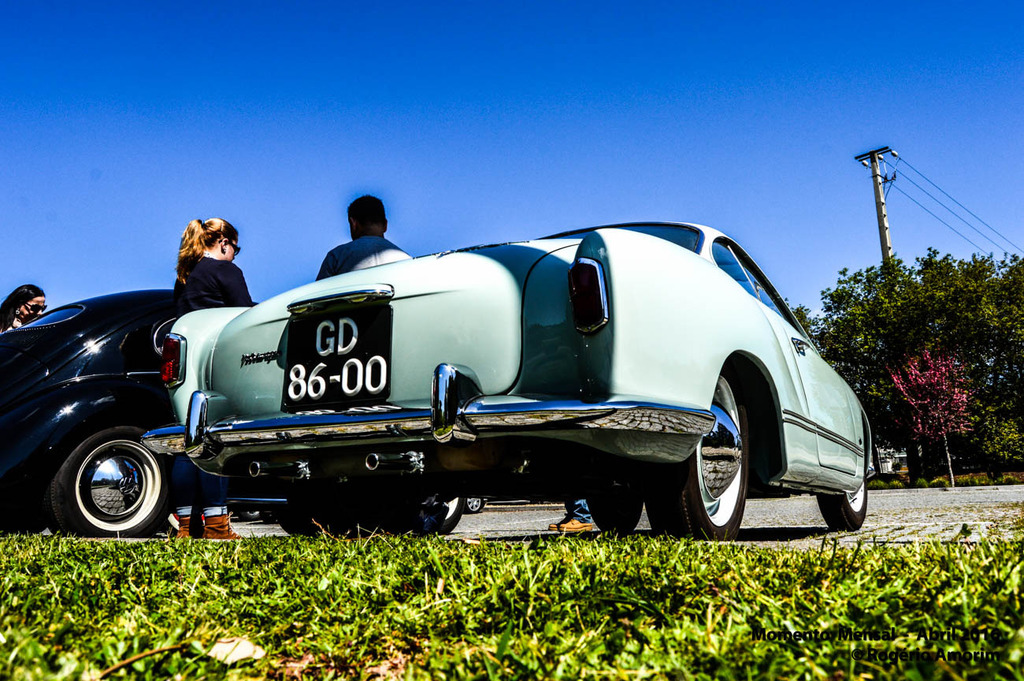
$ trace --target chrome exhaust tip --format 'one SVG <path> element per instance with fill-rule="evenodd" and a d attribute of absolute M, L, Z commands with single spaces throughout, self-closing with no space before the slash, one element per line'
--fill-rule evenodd
<path fill-rule="evenodd" d="M 423 453 L 411 451 L 402 453 L 369 453 L 364 460 L 367 471 L 392 471 L 412 473 L 417 472 L 422 472 L 424 468 Z"/>
<path fill-rule="evenodd" d="M 273 476 L 287 478 L 307 479 L 310 477 L 308 461 L 301 460 L 290 462 L 276 462 L 254 461 L 249 464 L 248 471 L 250 476 L 254 478 L 264 476 Z"/>

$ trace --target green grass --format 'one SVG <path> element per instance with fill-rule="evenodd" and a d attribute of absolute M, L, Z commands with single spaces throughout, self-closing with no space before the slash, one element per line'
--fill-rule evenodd
<path fill-rule="evenodd" d="M 265 537 L 224 544 L 196 541 L 100 542 L 54 537 L 0 537 L 0 679 L 83 679 L 138 653 L 171 645 L 179 649 L 141 659 L 113 678 L 284 678 L 287 664 L 310 678 L 758 678 L 1023 678 L 1024 612 L 1021 601 L 1022 549 L 1020 543 L 934 544 L 840 548 L 827 541 L 819 550 L 803 551 L 637 537 L 625 539 L 549 538 L 526 544 L 487 542 L 477 545 L 431 539 L 381 537 L 365 541 Z M 850 659 L 854 649 L 885 652 L 986 650 L 1001 657 L 997 662 L 909 661 L 894 665 Z M 841 628 L 895 631 L 896 641 L 752 641 L 754 626 L 770 630 L 837 633 Z M 202 652 L 223 636 L 244 636 L 268 651 L 266 657 L 227 666 Z M 977 628 L 978 642 L 923 641 L 916 637 L 919 629 Z"/>
<path fill-rule="evenodd" d="M 931 479 L 919 478 L 912 482 L 904 475 L 891 478 L 887 475 L 885 479 L 876 478 L 868 482 L 868 488 L 872 490 L 902 489 L 913 488 L 944 488 L 949 486 L 949 477 L 936 477 Z M 988 474 L 982 473 L 960 474 L 955 476 L 956 487 L 997 486 L 1003 486 L 1023 484 L 1022 473 L 1003 473 L 991 478 Z"/>

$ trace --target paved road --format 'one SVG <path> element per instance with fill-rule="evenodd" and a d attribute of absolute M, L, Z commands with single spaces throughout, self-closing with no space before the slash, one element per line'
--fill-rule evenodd
<path fill-rule="evenodd" d="M 863 528 L 859 532 L 830 534 L 844 544 L 854 544 L 860 541 L 903 543 L 936 539 L 946 541 L 958 538 L 964 525 L 968 527 L 970 540 L 985 537 L 1006 539 L 1014 536 L 1013 523 L 1024 515 L 1024 485 L 1013 486 L 946 489 L 872 491 L 869 495 L 869 513 Z M 805 548 L 818 546 L 827 530 L 812 496 L 798 496 L 785 499 L 756 499 L 748 501 L 739 541 L 760 545 Z M 465 516 L 451 536 L 456 539 L 486 538 L 490 539 L 527 540 L 541 534 L 550 534 L 546 527 L 562 518 L 562 506 L 554 504 L 488 505 L 483 513 Z M 244 535 L 284 534 L 279 527 L 257 522 L 237 524 L 237 529 Z M 640 531 L 649 530 L 646 514 L 641 518 Z"/>

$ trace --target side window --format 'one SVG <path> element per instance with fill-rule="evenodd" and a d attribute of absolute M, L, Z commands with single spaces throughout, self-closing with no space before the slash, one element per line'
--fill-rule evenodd
<path fill-rule="evenodd" d="M 712 243 L 712 255 L 716 264 L 725 272 L 741 285 L 745 290 L 756 298 L 758 296 L 751 282 L 748 278 L 745 270 L 725 242 L 719 240 Z"/>
<path fill-rule="evenodd" d="M 158 357 L 162 356 L 163 342 L 177 318 L 178 317 L 172 317 L 154 326 L 153 337 L 152 339 L 155 352 Z"/>
<path fill-rule="evenodd" d="M 771 296 L 771 290 L 764 280 L 755 270 L 751 269 L 749 265 L 744 265 L 744 268 L 756 288 L 758 297 L 761 302 L 778 314 L 782 314 Z"/>
<path fill-rule="evenodd" d="M 740 260 L 744 269 L 757 290 L 756 295 L 763 304 L 783 318 L 806 338 L 809 338 L 782 298 L 745 252 L 734 244 L 735 253 Z"/>

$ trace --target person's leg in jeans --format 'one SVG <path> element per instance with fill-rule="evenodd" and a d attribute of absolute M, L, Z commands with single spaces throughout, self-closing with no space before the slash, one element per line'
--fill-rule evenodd
<path fill-rule="evenodd" d="M 172 466 L 171 475 L 171 493 L 174 510 L 179 520 L 179 529 L 176 536 L 180 538 L 186 538 L 190 536 L 191 521 L 193 513 L 193 504 L 196 499 L 199 488 L 197 472 L 199 470 L 186 455 L 175 455 Z M 197 518 L 196 523 L 200 523 Z"/>

